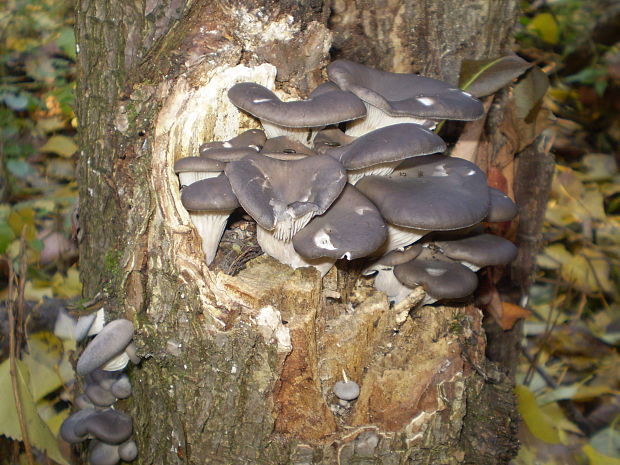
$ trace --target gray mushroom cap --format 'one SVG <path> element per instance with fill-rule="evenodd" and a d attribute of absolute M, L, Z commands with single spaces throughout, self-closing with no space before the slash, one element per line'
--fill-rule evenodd
<path fill-rule="evenodd" d="M 284 127 L 299 128 L 317 127 L 334 124 L 359 118 L 366 114 L 366 108 L 362 101 L 351 93 L 339 90 L 337 91 L 321 92 L 317 95 L 306 100 L 300 101 L 283 102 L 271 91 L 260 84 L 249 82 L 236 84 L 228 90 L 228 97 L 234 105 L 258 118 Z"/>
<path fill-rule="evenodd" d="M 77 362 L 76 370 L 79 375 L 83 376 L 104 365 L 116 356 L 122 353 L 130 342 L 133 337 L 134 331 L 134 327 L 131 321 L 124 319 L 117 319 L 107 324 L 102 330 L 88 345 L 84 350 Z"/>
<path fill-rule="evenodd" d="M 118 371 L 109 371 L 98 369 L 88 373 L 90 374 L 86 377 L 88 382 L 89 376 L 92 382 L 96 383 L 106 390 L 110 390 L 112 385 L 117 381 L 124 375 Z"/>
<path fill-rule="evenodd" d="M 223 173 L 217 177 L 205 179 L 194 183 L 184 188 L 181 193 L 181 201 L 184 207 L 189 211 L 226 211 L 233 210 L 240 205 L 232 189 L 228 179 Z"/>
<path fill-rule="evenodd" d="M 262 227 L 268 230 L 276 229 L 275 234 L 281 238 L 287 240 L 309 221 L 312 216 L 323 214 L 336 199 L 346 184 L 345 170 L 340 163 L 328 156 L 318 155 L 294 161 L 277 160 L 257 154 L 246 157 L 242 160 L 228 164 L 225 170 L 233 191 L 244 209 Z"/>
<path fill-rule="evenodd" d="M 138 450 L 136 444 L 132 439 L 118 446 L 119 455 L 122 460 L 127 461 L 134 461 L 138 454 Z"/>
<path fill-rule="evenodd" d="M 218 141 L 208 142 L 200 146 L 199 150 L 200 156 L 207 156 L 212 150 L 217 149 L 244 148 L 250 148 L 257 151 L 262 147 L 266 139 L 264 131 L 257 129 L 250 129 L 227 141 L 222 142 Z"/>
<path fill-rule="evenodd" d="M 124 399 L 128 398 L 131 394 L 132 388 L 131 384 L 127 375 L 123 375 L 114 383 L 113 383 L 110 389 L 112 394 L 116 397 L 120 399 Z"/>
<path fill-rule="evenodd" d="M 516 258 L 517 252 L 516 246 L 511 242 L 499 236 L 491 234 L 481 234 L 455 240 L 434 242 L 442 251 L 444 255 L 454 260 L 463 261 L 480 267 L 491 266 L 504 265 L 509 263 Z"/>
<path fill-rule="evenodd" d="M 478 283 L 477 275 L 472 271 L 459 263 L 440 260 L 427 260 L 418 258 L 411 261 L 398 265 L 394 267 L 394 274 L 399 281 L 406 286 L 412 288 L 418 285 L 422 286 L 428 295 L 438 300 L 463 298 L 473 293 L 477 287 Z"/>
<path fill-rule="evenodd" d="M 248 155 L 254 154 L 258 152 L 257 149 L 249 147 L 234 147 L 232 148 L 214 148 L 201 154 L 201 158 L 219 163 L 224 167 L 226 163 L 239 160 Z"/>
<path fill-rule="evenodd" d="M 363 177 L 355 186 L 374 203 L 388 222 L 397 226 L 434 231 L 459 229 L 479 223 L 486 217 L 489 207 L 489 194 L 484 173 L 474 164 L 464 160 L 441 155 L 429 155 L 408 159 L 388 177 L 372 176 Z"/>
<path fill-rule="evenodd" d="M 387 228 L 380 213 L 375 206 L 352 185 L 348 183 L 338 198 L 323 215 L 315 217 L 293 237 L 293 245 L 296 251 L 304 257 L 314 259 L 328 257 L 336 259 L 345 258 L 352 260 L 366 256 L 378 249 L 387 238 Z"/>
<path fill-rule="evenodd" d="M 82 431 L 78 435 L 75 430 L 76 425 L 80 424 L 97 412 L 92 408 L 85 408 L 73 413 L 63 421 L 59 432 L 62 439 L 69 443 L 77 443 L 85 440 L 88 433 L 86 431 Z"/>
<path fill-rule="evenodd" d="M 89 452 L 88 457 L 90 465 L 115 465 L 120 461 L 119 446 L 110 444 L 93 439 L 89 445 Z"/>
<path fill-rule="evenodd" d="M 379 264 L 385 266 L 392 267 L 412 260 L 419 256 L 423 250 L 423 247 L 419 244 L 415 244 L 415 245 L 408 247 L 402 251 L 398 250 L 394 250 L 381 257 L 377 262 Z"/>
<path fill-rule="evenodd" d="M 272 154 L 294 154 L 302 156 L 307 156 L 316 155 L 316 152 L 310 149 L 300 142 L 285 136 L 279 136 L 267 139 L 260 152 L 261 154 L 273 157 Z"/>
<path fill-rule="evenodd" d="M 87 384 L 85 388 L 85 393 L 94 405 L 100 407 L 108 407 L 115 403 L 117 399 L 113 393 L 98 384 Z"/>
<path fill-rule="evenodd" d="M 108 444 L 119 444 L 127 440 L 131 436 L 133 429 L 132 418 L 128 415 L 122 412 L 111 409 L 96 412 L 88 416 L 82 421 L 78 423 L 74 426 L 74 432 L 79 436 L 90 434 L 97 439 Z"/>
<path fill-rule="evenodd" d="M 315 136 L 313 142 L 314 149 L 317 153 L 324 154 L 329 150 L 337 147 L 341 147 L 349 144 L 355 140 L 355 137 L 346 135 L 343 131 L 337 128 L 327 128 L 318 132 Z"/>
<path fill-rule="evenodd" d="M 355 399 L 359 397 L 360 392 L 360 388 L 358 384 L 353 381 L 349 380 L 347 381 L 339 381 L 334 384 L 333 391 L 335 396 L 342 400 L 350 401 Z"/>
<path fill-rule="evenodd" d="M 489 189 L 490 197 L 490 206 L 486 221 L 491 222 L 503 222 L 512 220 L 517 215 L 518 211 L 516 204 L 503 192 L 501 190 L 490 187 Z"/>
<path fill-rule="evenodd" d="M 469 94 L 451 86 L 445 82 L 412 74 L 403 74 L 387 72 L 373 69 L 363 65 L 346 60 L 336 60 L 327 67 L 329 79 L 334 82 L 343 90 L 351 91 L 362 100 L 392 116 L 410 116 L 433 119 L 474 120 L 480 118 L 484 112 L 481 102 Z"/>
<path fill-rule="evenodd" d="M 223 162 L 208 158 L 200 157 L 185 157 L 176 161 L 174 165 L 174 170 L 176 174 L 187 172 L 222 172 L 225 166 Z"/>
<path fill-rule="evenodd" d="M 447 148 L 445 142 L 435 133 L 419 125 L 410 123 L 401 123 L 376 129 L 356 139 L 347 145 L 324 150 L 325 153 L 335 158 L 348 170 L 360 169 L 376 164 L 396 161 L 415 156 L 426 155 L 443 151 Z"/>

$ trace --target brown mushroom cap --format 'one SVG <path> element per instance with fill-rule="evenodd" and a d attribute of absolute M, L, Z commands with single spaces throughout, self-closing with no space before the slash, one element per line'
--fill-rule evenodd
<path fill-rule="evenodd" d="M 412 74 L 392 73 L 373 69 L 363 65 L 346 60 L 336 60 L 329 65 L 327 69 L 330 80 L 334 82 L 343 90 L 351 91 L 362 100 L 392 116 L 410 116 L 433 119 L 474 120 L 480 118 L 484 112 L 481 102 L 469 94 L 451 86 L 445 82 Z"/>
<path fill-rule="evenodd" d="M 184 207 L 189 211 L 227 211 L 236 209 L 240 204 L 234 194 L 229 181 L 227 177 L 222 173 L 217 177 L 205 179 L 194 183 L 184 188 L 181 193 L 181 201 Z"/>

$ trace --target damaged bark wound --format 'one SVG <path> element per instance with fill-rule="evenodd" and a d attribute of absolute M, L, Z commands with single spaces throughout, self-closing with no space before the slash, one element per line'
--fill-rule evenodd
<path fill-rule="evenodd" d="M 180 202 L 178 181 L 172 169 L 175 160 L 195 153 L 204 141 L 227 139 L 259 123 L 230 105 L 225 93 L 234 83 L 251 80 L 272 88 L 284 98 L 304 96 L 323 80 L 330 53 L 392 71 L 419 71 L 454 82 L 461 59 L 497 56 L 508 45 L 515 12 L 514 0 L 463 2 L 402 1 L 275 1 L 243 0 L 238 2 L 149 0 L 144 5 L 113 0 L 79 0 L 77 28 L 79 78 L 78 91 L 81 153 L 79 165 L 81 220 L 80 268 L 86 296 L 105 295 L 109 319 L 121 316 L 134 320 L 142 364 L 129 372 L 136 392 L 118 407 L 133 415 L 139 454 L 136 464 L 337 464 L 369 463 L 498 464 L 509 460 L 514 433 L 509 381 L 485 360 L 481 312 L 471 305 L 416 308 L 423 295 L 417 290 L 407 301 L 390 309 L 385 295 L 373 289 L 370 281 L 341 266 L 322 279 L 313 269 L 294 270 L 263 255 L 250 261 L 235 276 L 205 265 L 198 235 Z M 348 403 L 338 401 L 331 390 L 344 371 L 362 387 L 359 399 Z M 489 404 L 478 412 L 477 404 L 483 400 Z"/>

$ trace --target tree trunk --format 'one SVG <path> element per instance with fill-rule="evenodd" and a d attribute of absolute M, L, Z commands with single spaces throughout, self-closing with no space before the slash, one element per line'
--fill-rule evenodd
<path fill-rule="evenodd" d="M 305 464 L 506 463 L 515 452 L 515 408 L 510 379 L 486 359 L 482 312 L 472 305 L 456 307 L 414 307 L 419 292 L 395 309 L 353 269 L 339 267 L 321 279 L 314 270 L 288 268 L 263 255 L 251 260 L 250 223 L 238 218 L 234 233 L 243 239 L 241 253 L 221 250 L 214 266 L 205 266 L 199 238 L 180 202 L 178 182 L 171 167 L 176 159 L 197 154 L 201 142 L 227 139 L 257 123 L 240 114 L 227 100 L 226 91 L 233 83 L 249 80 L 276 87 L 292 96 L 304 96 L 325 78 L 324 69 L 330 58 L 348 58 L 389 71 L 418 72 L 455 83 L 463 58 L 491 58 L 509 51 L 517 0 L 356 0 L 334 0 L 331 5 L 318 0 L 165 1 L 80 0 L 77 17 L 78 67 L 78 113 L 82 151 L 79 164 L 81 245 L 79 261 L 85 296 L 104 300 L 108 318 L 124 317 L 134 320 L 142 363 L 129 371 L 134 385 L 134 396 L 117 407 L 132 414 L 140 453 L 137 464 Z M 362 386 L 359 400 L 346 405 L 338 403 L 331 390 L 343 371 Z"/>

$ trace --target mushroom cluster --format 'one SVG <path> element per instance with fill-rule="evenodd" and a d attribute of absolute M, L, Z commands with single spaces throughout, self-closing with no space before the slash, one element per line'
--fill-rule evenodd
<path fill-rule="evenodd" d="M 114 465 L 121 461 L 133 461 L 138 455 L 137 445 L 131 438 L 133 430 L 133 422 L 130 416 L 115 409 L 113 405 L 119 399 L 127 399 L 131 394 L 132 388 L 128 376 L 122 372 L 130 360 L 136 365 L 140 360 L 136 353 L 133 341 L 134 327 L 131 321 L 124 319 L 117 319 L 103 326 L 103 310 L 99 315 L 95 314 L 80 318 L 76 327 L 76 339 L 80 340 L 89 335 L 96 335 L 89 343 L 78 360 L 76 372 L 84 377 L 85 385 L 84 392 L 76 397 L 75 404 L 78 410 L 68 417 L 61 426 L 60 433 L 62 439 L 72 444 L 90 439 L 88 457 L 91 465 Z"/>
<path fill-rule="evenodd" d="M 384 72 L 345 60 L 336 60 L 327 67 L 329 81 L 316 88 L 305 101 L 282 101 L 274 92 L 254 82 L 237 83 L 228 90 L 228 97 L 236 107 L 260 120 L 264 131 L 253 129 L 225 142 L 209 142 L 201 146 L 199 156 L 181 158 L 173 166 L 181 185 L 181 199 L 201 237 L 207 265 L 213 261 L 230 213 L 240 207 L 257 222 L 256 238 L 264 253 L 293 268 L 313 266 L 323 275 L 339 260 L 368 259 L 366 274 L 376 273 L 375 286 L 387 293 L 391 301 L 399 301 L 416 286 L 423 286 L 431 300 L 460 298 L 471 294 L 477 285 L 477 276 L 470 268 L 510 262 L 516 250 L 509 241 L 471 229 L 485 221 L 508 221 L 517 214 L 516 206 L 506 195 L 488 186 L 485 174 L 473 163 L 441 154 L 448 148 L 442 138 L 432 131 L 440 120 L 474 120 L 483 116 L 483 107 L 478 99 L 441 81 L 415 75 Z M 493 248 L 499 255 L 491 259 L 480 257 Z M 438 241 L 432 238 L 438 233 L 457 232 Z"/>

